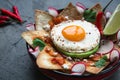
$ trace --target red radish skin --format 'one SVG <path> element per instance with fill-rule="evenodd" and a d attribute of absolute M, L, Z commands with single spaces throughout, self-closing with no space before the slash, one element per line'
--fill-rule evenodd
<path fill-rule="evenodd" d="M 77 9 L 79 13 L 83 13 L 86 8 L 82 3 L 78 2 L 76 4 L 76 9 Z"/>
<path fill-rule="evenodd" d="M 112 51 L 114 47 L 114 43 L 112 41 L 108 40 L 101 40 L 100 47 L 98 51 L 95 53 L 102 54 L 100 55 L 105 54 L 106 54 Z"/>
<path fill-rule="evenodd" d="M 84 11 L 85 10 L 81 7 L 76 5 L 76 8 L 79 13 L 83 13 Z"/>
<path fill-rule="evenodd" d="M 35 25 L 32 23 L 30 23 L 26 25 L 26 29 L 29 30 L 35 30 Z"/>
<path fill-rule="evenodd" d="M 79 63 L 75 63 L 71 68 L 71 72 L 74 73 L 79 73 L 83 74 L 85 72 L 86 68 L 85 64 L 81 62 L 77 62 Z"/>
<path fill-rule="evenodd" d="M 78 2 L 77 1 L 76 6 L 78 6 L 84 9 L 85 11 L 86 8 L 82 3 Z"/>
<path fill-rule="evenodd" d="M 49 14 L 53 16 L 54 17 L 58 16 L 58 12 L 56 8 L 52 7 L 48 7 L 48 10 Z"/>
<path fill-rule="evenodd" d="M 117 49 L 113 49 L 110 53 L 109 58 L 112 63 L 115 59 L 117 59 L 119 60 L 120 56 L 120 53 Z"/>

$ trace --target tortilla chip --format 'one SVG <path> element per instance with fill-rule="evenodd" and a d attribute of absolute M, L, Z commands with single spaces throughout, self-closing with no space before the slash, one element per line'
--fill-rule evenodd
<path fill-rule="evenodd" d="M 78 20 L 82 19 L 82 14 L 79 13 L 76 8 L 72 3 L 67 4 L 69 5 L 57 16 L 62 16 L 66 17 L 67 15 L 68 19 L 73 20 Z"/>
<path fill-rule="evenodd" d="M 44 11 L 36 9 L 35 12 L 35 22 L 36 30 L 42 30 L 43 28 L 43 26 L 47 25 L 49 21 L 53 18 L 50 14 Z"/>
<path fill-rule="evenodd" d="M 33 47 L 33 41 L 35 38 L 39 38 L 44 41 L 45 40 L 45 36 L 49 36 L 49 34 L 43 30 L 39 30 L 41 31 L 29 31 L 23 32 L 21 36 L 23 37 L 23 40 L 24 38 L 26 42 L 32 47 Z"/>

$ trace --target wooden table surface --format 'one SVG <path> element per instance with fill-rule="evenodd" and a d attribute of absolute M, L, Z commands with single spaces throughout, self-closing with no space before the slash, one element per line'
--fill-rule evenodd
<path fill-rule="evenodd" d="M 24 22 L 26 23 L 19 25 L 21 24 L 13 23 L 13 24 L 2 27 L 0 27 L 0 80 L 49 80 L 48 78 L 44 76 L 41 72 L 38 71 L 33 63 L 30 58 L 27 52 L 26 47 L 26 43 L 21 37 L 21 33 L 25 31 L 25 25 L 32 22 L 33 24 L 34 22 L 34 11 L 35 9 L 48 10 L 46 9 L 50 6 L 52 6 L 58 9 L 64 8 L 69 2 L 72 2 L 74 5 L 76 2 L 80 2 L 83 3 L 86 7 L 90 7 L 94 5 L 94 4 L 98 2 L 101 3 L 102 6 L 105 7 L 105 5 L 111 0 L 0 0 L 0 8 L 3 8 L 8 9 L 12 11 L 12 5 L 8 2 L 11 1 L 12 4 L 18 6 L 20 14 L 23 20 L 25 20 L 28 22 Z M 109 11 L 113 12 L 116 7 L 120 2 L 120 0 L 113 0 L 112 4 L 107 8 L 107 11 Z M 113 74 L 113 75 L 106 79 L 104 80 L 120 80 L 120 69 L 114 73 Z"/>

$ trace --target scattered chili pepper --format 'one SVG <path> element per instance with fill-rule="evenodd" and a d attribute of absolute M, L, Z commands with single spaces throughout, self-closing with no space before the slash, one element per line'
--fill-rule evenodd
<path fill-rule="evenodd" d="M 102 18 L 104 14 L 101 10 L 100 12 L 98 12 L 96 19 L 96 23 L 95 23 L 97 27 L 99 30 L 100 34 L 103 34 L 103 27 L 101 22 L 102 20 Z"/>
<path fill-rule="evenodd" d="M 10 18 L 11 17 L 5 16 L 0 16 L 0 20 L 9 20 Z"/>
<path fill-rule="evenodd" d="M 4 24 L 6 21 L 7 20 L 0 20 L 0 25 Z"/>
<path fill-rule="evenodd" d="M 13 6 L 13 10 L 14 14 L 16 14 L 19 18 L 22 22 L 22 20 L 21 17 L 19 13 L 18 7 L 17 6 Z"/>
<path fill-rule="evenodd" d="M 13 18 L 14 18 L 20 22 L 22 22 L 22 20 L 16 15 L 8 10 L 2 8 L 1 11 L 1 13 Z"/>
<path fill-rule="evenodd" d="M 12 21 L 0 20 L 0 26 L 6 24 L 10 24 L 11 22 Z"/>

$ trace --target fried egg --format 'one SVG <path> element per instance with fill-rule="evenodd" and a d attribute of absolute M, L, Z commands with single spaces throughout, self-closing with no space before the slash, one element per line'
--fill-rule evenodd
<path fill-rule="evenodd" d="M 70 21 L 65 21 L 59 24 L 55 25 L 52 29 L 50 34 L 51 36 L 51 38 L 53 42 L 56 47 L 68 52 L 74 52 L 78 53 L 81 52 L 85 52 L 93 49 L 99 44 L 100 40 L 100 35 L 99 31 L 95 26 L 95 25 L 86 21 L 76 20 L 68 20 Z"/>

